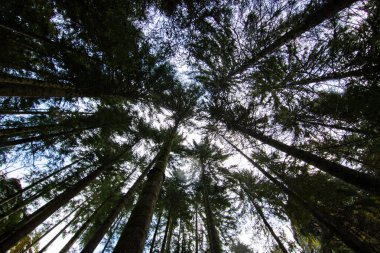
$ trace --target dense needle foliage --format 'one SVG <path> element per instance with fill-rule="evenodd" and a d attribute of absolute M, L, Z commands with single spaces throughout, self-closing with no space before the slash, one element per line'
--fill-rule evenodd
<path fill-rule="evenodd" d="M 80 1 L 4 0 L 0 9 L 0 252 L 56 252 L 175 253 L 326 252 L 380 252 L 380 3 L 374 0 L 254 0 L 168 1 L 84 0 Z"/>

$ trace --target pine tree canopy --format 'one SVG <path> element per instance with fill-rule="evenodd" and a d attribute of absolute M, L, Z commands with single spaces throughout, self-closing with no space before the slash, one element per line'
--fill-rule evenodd
<path fill-rule="evenodd" d="M 0 9 L 0 253 L 64 252 L 163 253 L 343 252 L 380 253 L 380 2 L 376 0 L 194 0 L 135 0 L 63 0 L 3 0 Z"/>

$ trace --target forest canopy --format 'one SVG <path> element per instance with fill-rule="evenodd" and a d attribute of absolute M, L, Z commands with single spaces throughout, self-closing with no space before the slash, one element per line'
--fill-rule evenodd
<path fill-rule="evenodd" d="M 4 0 L 0 9 L 0 252 L 22 253 L 27 252 L 201 253 L 306 252 L 380 252 L 380 2 L 375 0 L 216 0 L 206 1 L 172 0 L 168 1 L 84 0 L 76 1 Z"/>

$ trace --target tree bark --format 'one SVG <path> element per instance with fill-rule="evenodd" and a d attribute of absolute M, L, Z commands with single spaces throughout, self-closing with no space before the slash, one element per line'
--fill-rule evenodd
<path fill-rule="evenodd" d="M 150 170 L 157 158 L 157 155 L 150 163 L 144 171 L 135 182 L 129 189 L 125 195 L 121 197 L 116 206 L 112 209 L 108 215 L 99 227 L 95 231 L 82 250 L 81 253 L 92 253 L 100 242 L 111 226 L 114 221 L 122 210 L 127 202 L 132 196 Z"/>
<path fill-rule="evenodd" d="M 344 243 L 355 252 L 359 252 L 374 253 L 377 251 L 368 245 L 335 220 L 335 219 L 328 214 L 321 211 L 317 208 L 311 204 L 306 201 L 295 192 L 287 187 L 286 185 L 271 175 L 266 171 L 257 163 L 246 155 L 235 145 L 223 136 L 221 137 L 232 146 L 239 153 L 243 156 L 266 177 L 286 194 L 291 197 L 304 208 L 310 212 L 314 217 L 318 221 L 325 226 L 332 232 Z M 275 173 L 274 171 L 271 172 Z"/>
<path fill-rule="evenodd" d="M 31 232 L 45 220 L 61 207 L 65 205 L 75 196 L 86 187 L 98 176 L 103 172 L 111 167 L 114 161 L 98 168 L 92 172 L 62 193 L 30 215 L 24 220 L 18 223 L 16 227 L 11 231 L 6 232 L 0 236 L 0 252 L 4 252 L 8 250 L 16 244 L 20 240 L 25 236 Z"/>
<path fill-rule="evenodd" d="M 138 200 L 125 227 L 115 248 L 113 253 L 120 253 L 124 252 L 133 253 L 141 253 L 143 250 L 155 206 L 158 199 L 162 184 L 164 179 L 166 167 L 169 159 L 171 150 L 178 126 L 178 122 L 177 121 L 171 132 L 171 135 L 160 152 L 154 167 L 149 173 Z"/>
<path fill-rule="evenodd" d="M 312 165 L 328 174 L 356 187 L 377 196 L 380 196 L 380 179 L 364 173 L 359 172 L 350 168 L 337 163 L 332 162 L 326 159 L 313 154 L 313 153 L 296 148 L 283 143 L 266 136 L 255 131 L 241 126 L 236 124 L 230 126 L 231 127 L 260 141 L 307 163 Z"/>
<path fill-rule="evenodd" d="M 267 55 L 271 54 L 277 49 L 284 45 L 288 42 L 314 27 L 320 24 L 324 21 L 332 17 L 342 10 L 348 7 L 359 0 L 327 0 L 324 4 L 318 6 L 310 13 L 306 14 L 304 19 L 299 22 L 290 30 L 253 56 L 253 57 L 244 61 L 240 66 L 233 70 L 228 74 L 228 78 L 230 78 L 237 74 L 241 74 L 249 68 L 253 66 L 261 59 Z"/>

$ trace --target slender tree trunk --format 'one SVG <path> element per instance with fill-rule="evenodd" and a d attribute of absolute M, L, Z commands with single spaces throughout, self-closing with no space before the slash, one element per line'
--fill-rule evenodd
<path fill-rule="evenodd" d="M 101 126 L 98 125 L 82 128 L 73 129 L 68 131 L 64 131 L 56 133 L 47 134 L 43 134 L 36 136 L 19 139 L 13 140 L 1 140 L 0 143 L 0 147 L 5 147 L 18 145 L 27 143 L 35 141 L 39 141 L 65 135 L 77 133 L 87 130 L 99 128 Z"/>
<path fill-rule="evenodd" d="M 76 176 L 88 168 L 89 168 L 89 166 L 78 172 L 76 172 L 76 174 L 70 176 L 64 180 L 60 182 L 54 182 L 50 185 L 43 188 L 39 190 L 35 193 L 22 201 L 17 202 L 17 204 L 13 206 L 5 212 L 1 213 L 0 216 L 0 220 L 2 220 L 12 215 L 26 207 L 28 204 L 39 198 L 44 195 L 48 191 L 53 189 L 52 187 L 56 188 L 57 187 L 64 184 L 66 180 L 70 179 Z"/>
<path fill-rule="evenodd" d="M 289 82 L 285 85 L 285 87 L 289 87 L 301 85 L 303 86 L 306 85 L 313 83 L 317 83 L 342 79 L 352 77 L 360 77 L 366 74 L 371 71 L 371 69 L 365 70 L 367 69 L 361 69 L 357 70 L 354 70 L 345 72 L 341 72 L 329 73 L 322 76 L 310 78 L 301 79 L 301 80 Z"/>
<path fill-rule="evenodd" d="M 67 169 L 68 168 L 69 168 L 80 161 L 85 158 L 88 154 L 86 154 L 86 155 L 63 167 L 44 177 L 32 183 L 26 187 L 15 193 L 4 199 L 0 201 L 0 205 L 2 205 L 7 202 L 21 195 L 25 192 L 42 182 Z"/>
<path fill-rule="evenodd" d="M 310 13 L 306 14 L 304 19 L 293 26 L 293 28 L 280 37 L 263 49 L 256 54 L 251 58 L 246 60 L 238 67 L 230 72 L 228 75 L 229 78 L 237 74 L 241 74 L 249 68 L 253 66 L 261 59 L 267 55 L 271 54 L 277 49 L 284 45 L 288 42 L 314 27 L 320 24 L 324 21 L 332 17 L 342 10 L 348 7 L 359 0 L 326 0 L 324 4 L 318 6 Z"/>
<path fill-rule="evenodd" d="M 110 211 L 108 215 L 99 227 L 95 231 L 82 250 L 81 253 L 92 253 L 100 242 L 109 229 L 116 218 L 123 209 L 127 202 L 132 196 L 136 191 L 136 190 L 142 182 L 146 175 L 148 174 L 157 158 L 157 155 L 150 163 L 144 171 L 130 188 L 126 194 L 122 197 L 120 199 L 114 208 Z"/>
<path fill-rule="evenodd" d="M 206 219 L 206 223 L 208 234 L 209 239 L 210 251 L 212 253 L 222 253 L 221 243 L 220 240 L 218 231 L 217 231 L 214 219 L 214 216 L 212 212 L 209 200 L 208 189 L 207 190 L 208 185 L 206 176 L 205 171 L 205 166 L 203 162 L 201 160 L 202 172 L 202 180 L 201 178 L 203 185 L 203 201 L 205 209 Z"/>
<path fill-rule="evenodd" d="M 198 208 L 196 204 L 195 209 L 195 253 L 198 253 L 199 251 L 199 245 L 198 230 Z"/>
<path fill-rule="evenodd" d="M 332 232 L 344 243 L 355 252 L 360 252 L 373 253 L 377 252 L 372 247 L 353 234 L 350 231 L 340 224 L 332 217 L 329 214 L 322 212 L 317 208 L 311 204 L 306 201 L 295 192 L 287 187 L 286 185 L 275 178 L 267 172 L 257 163 L 246 155 L 236 146 L 228 140 L 223 136 L 221 137 L 232 146 L 237 151 L 243 156 L 266 177 L 273 183 L 289 196 L 293 198 L 299 204 L 313 215 L 315 219 L 328 228 Z"/>
<path fill-rule="evenodd" d="M 163 211 L 161 210 L 159 213 L 157 223 L 155 227 L 155 229 L 152 240 L 150 247 L 150 249 L 149 253 L 153 253 L 154 248 L 157 234 L 159 229 L 161 219 Z"/>
<path fill-rule="evenodd" d="M 78 206 L 62 219 L 57 223 L 53 225 L 53 226 L 49 228 L 35 240 L 33 240 L 33 241 L 27 248 L 22 251 L 22 253 L 28 252 L 30 248 L 31 248 L 43 238 L 53 230 L 57 227 L 65 220 L 70 216 L 77 210 L 81 207 L 80 206 L 79 204 Z"/>
<path fill-rule="evenodd" d="M 73 236 L 65 245 L 60 251 L 59 253 L 66 253 L 72 246 L 75 242 L 82 234 L 87 228 L 91 223 L 92 221 L 96 216 L 104 205 L 108 202 L 109 198 L 102 203 L 102 204 L 97 207 L 95 211 L 91 215 L 81 226 L 75 233 Z"/>
<path fill-rule="evenodd" d="M 27 217 L 26 219 L 18 223 L 16 227 L 11 231 L 6 232 L 0 236 L 0 252 L 4 252 L 8 250 L 16 244 L 20 240 L 25 236 L 31 232 L 45 220 L 61 207 L 65 205 L 75 196 L 86 187 L 98 176 L 103 172 L 111 167 L 114 162 L 108 164 L 100 167 L 95 170 L 82 179 L 62 193 Z"/>
<path fill-rule="evenodd" d="M 280 239 L 276 234 L 271 226 L 267 220 L 260 206 L 256 203 L 254 199 L 247 189 L 244 186 L 244 191 L 245 191 L 249 199 L 256 210 L 258 214 L 262 220 L 265 226 L 277 243 L 283 253 L 288 253 L 287 249 L 286 248 Z"/>
<path fill-rule="evenodd" d="M 118 229 L 123 217 L 122 216 L 120 217 L 116 220 L 114 225 L 110 228 L 110 235 L 109 235 L 107 240 L 105 244 L 104 245 L 103 249 L 101 253 L 104 253 L 107 249 L 108 245 L 112 239 L 113 235 L 117 229 Z"/>
<path fill-rule="evenodd" d="M 175 226 L 176 218 L 175 220 L 174 215 L 171 215 L 170 226 L 169 225 L 169 230 L 166 243 L 166 246 L 163 253 L 170 253 L 171 244 L 172 240 L 173 233 Z"/>
<path fill-rule="evenodd" d="M 10 110 L 9 110 L 4 109 L 0 110 L 0 115 L 46 115 L 51 114 L 51 112 L 47 110 L 14 110 L 10 109 Z"/>
<path fill-rule="evenodd" d="M 73 87 L 65 85 L 50 83 L 43 81 L 33 79 L 25 78 L 13 77 L 7 76 L 9 77 L 0 76 L 0 96 L 6 96 L 29 97 L 45 98 L 60 97 L 68 97 L 66 98 L 75 97 L 85 97 L 84 95 L 77 92 Z"/>
<path fill-rule="evenodd" d="M 326 159 L 313 154 L 313 153 L 296 148 L 283 143 L 261 134 L 254 131 L 236 124 L 231 127 L 260 141 L 275 148 L 316 167 L 324 172 L 345 182 L 377 196 L 380 196 L 380 179 L 364 173 L 359 172 L 350 168 L 337 163 L 332 162 Z"/>
<path fill-rule="evenodd" d="M 47 131 L 59 126 L 59 124 L 49 124 L 51 125 L 47 125 L 27 126 L 14 128 L 0 129 L 0 138 L 3 137 L 11 137 L 16 136 L 22 134 L 35 132 L 42 131 Z"/>
<path fill-rule="evenodd" d="M 177 121 L 172 130 L 171 135 L 158 156 L 156 164 L 149 173 L 138 200 L 123 231 L 115 248 L 113 253 L 122 253 L 128 251 L 130 253 L 141 253 L 143 250 L 155 206 L 158 199 L 162 184 L 164 179 L 166 167 L 169 159 L 170 153 L 177 130 L 178 126 L 178 122 Z"/>
<path fill-rule="evenodd" d="M 169 211 L 167 216 L 167 220 L 165 228 L 164 235 L 161 246 L 161 248 L 160 252 L 163 253 L 165 252 L 167 238 L 168 236 L 169 228 L 171 224 L 172 215 L 171 214 L 171 208 L 169 208 Z"/>
<path fill-rule="evenodd" d="M 374 135 L 377 133 L 368 131 L 350 127 L 346 127 L 335 124 L 329 124 L 321 122 L 306 120 L 299 119 L 296 121 L 303 123 L 311 125 L 321 126 L 329 128 L 341 130 L 349 132 L 362 134 L 367 135 Z"/>
<path fill-rule="evenodd" d="M 81 209 L 73 218 L 70 222 L 69 222 L 53 237 L 42 249 L 37 252 L 40 253 L 41 253 L 47 250 L 54 241 L 67 229 L 70 225 L 74 223 L 79 216 L 84 210 L 85 209 Z M 69 217 L 71 215 L 70 213 Z M 68 216 L 67 217 L 68 219 Z"/>

